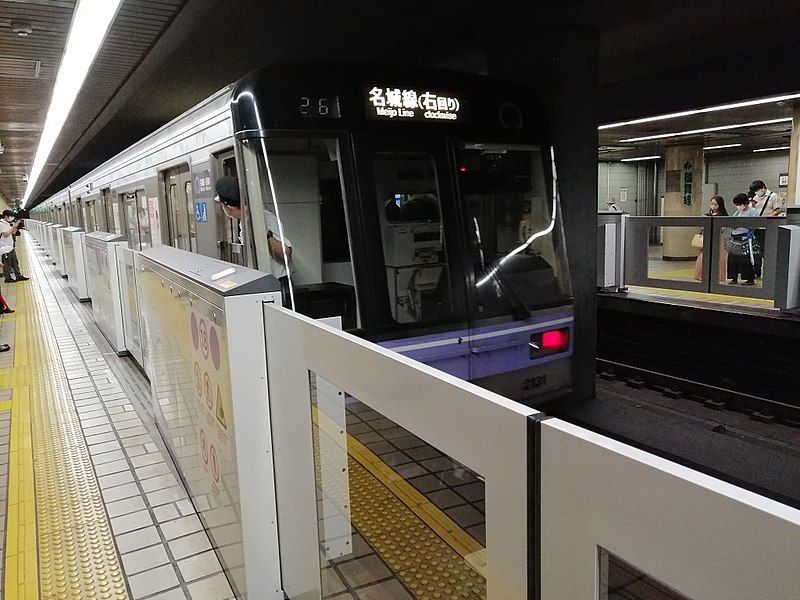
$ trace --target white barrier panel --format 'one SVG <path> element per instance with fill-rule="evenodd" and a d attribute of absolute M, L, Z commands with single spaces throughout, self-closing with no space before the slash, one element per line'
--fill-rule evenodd
<path fill-rule="evenodd" d="M 71 244 L 71 234 L 76 231 L 81 231 L 81 228 L 68 226 L 58 229 L 56 233 L 56 238 L 58 249 L 56 264 L 56 269 L 59 275 L 63 277 L 68 277 L 67 268 L 68 263 L 75 258 Z"/>
<path fill-rule="evenodd" d="M 557 419 L 548 419 L 541 422 L 541 599 L 586 599 L 610 597 L 601 584 L 610 553 L 678 594 L 612 596 L 631 598 L 690 598 L 694 600 L 760 600 L 800 598 L 800 512 L 737 487 Z"/>
<path fill-rule="evenodd" d="M 124 355 L 126 352 L 122 319 L 122 311 L 116 260 L 113 245 L 126 245 L 121 236 L 102 232 L 94 232 L 85 235 L 88 291 L 93 303 L 93 317 L 98 327 L 111 345 L 113 350 L 119 355 Z"/>
<path fill-rule="evenodd" d="M 115 246 L 115 258 L 117 266 L 117 274 L 119 279 L 120 301 L 122 314 L 123 334 L 125 347 L 149 377 L 149 372 L 145 364 L 139 314 L 138 292 L 136 272 L 134 261 L 134 250 L 120 244 Z"/>
<path fill-rule="evenodd" d="M 65 237 L 65 249 L 70 245 L 71 253 L 67 251 L 66 271 L 69 287 L 78 300 L 83 301 L 89 300 L 88 285 L 86 274 L 85 232 L 77 230 Z"/>
<path fill-rule="evenodd" d="M 340 390 L 464 466 L 485 477 L 486 548 L 485 583 L 489 599 L 523 599 L 528 597 L 528 417 L 537 414 L 534 410 L 351 335 L 279 307 L 264 306 L 269 382 L 269 400 L 272 428 L 279 523 L 281 566 L 285 593 L 293 599 L 321 598 L 320 547 L 318 520 L 317 484 L 315 479 L 314 408 L 320 413 L 319 382 L 323 378 L 327 388 Z M 321 504 L 331 499 L 322 497 Z"/>
<path fill-rule="evenodd" d="M 64 227 L 60 224 L 54 223 L 49 226 L 47 245 L 50 258 L 52 264 L 58 265 L 60 261 L 59 254 L 59 247 L 57 230 Z"/>
<path fill-rule="evenodd" d="M 800 226 L 794 225 L 786 225 L 780 227 L 778 234 L 778 257 L 784 257 L 776 262 L 776 282 L 775 307 L 784 310 L 791 310 L 800 308 Z"/>

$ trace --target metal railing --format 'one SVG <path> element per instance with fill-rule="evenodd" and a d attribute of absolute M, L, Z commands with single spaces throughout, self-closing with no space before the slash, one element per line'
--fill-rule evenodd
<path fill-rule="evenodd" d="M 635 217 L 622 213 L 599 213 L 598 218 L 598 287 L 620 292 L 631 286 L 709 293 L 775 301 L 775 307 L 786 310 L 798 307 L 797 277 L 793 275 L 799 270 L 798 249 L 800 234 L 798 227 L 787 225 L 785 218 L 759 217 Z M 732 262 L 747 261 L 756 273 L 755 285 L 740 285 L 747 278 L 741 275 L 736 283 L 730 282 L 728 249 L 732 230 L 745 228 L 754 233 L 757 250 L 754 255 L 734 258 Z M 661 230 L 662 245 L 650 245 L 650 234 L 654 227 Z M 692 239 L 696 233 L 702 236 L 702 248 L 693 248 Z"/>

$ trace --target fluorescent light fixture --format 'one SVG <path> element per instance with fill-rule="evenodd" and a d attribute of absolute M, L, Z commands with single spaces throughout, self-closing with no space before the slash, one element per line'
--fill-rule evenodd
<path fill-rule="evenodd" d="M 79 0 L 76 6 L 63 55 L 56 79 L 50 103 L 23 200 L 23 205 L 27 205 L 29 198 L 70 111 L 114 17 L 121 0 Z"/>
<path fill-rule="evenodd" d="M 662 139 L 713 132 L 773 124 L 792 121 L 791 117 L 782 118 L 728 125 L 676 132 L 631 138 L 619 140 L 621 142 L 631 142 L 646 141 L 658 139 Z"/>
<path fill-rule="evenodd" d="M 779 147 L 774 147 L 758 149 L 753 150 L 754 153 L 761 152 L 778 151 L 785 150 L 789 150 L 791 146 L 783 146 Z"/>
<path fill-rule="evenodd" d="M 629 162 L 640 161 L 660 159 L 662 157 L 659 155 L 654 155 L 652 156 L 645 156 L 639 157 L 625 158 L 621 159 L 621 162 Z"/>
<path fill-rule="evenodd" d="M 712 150 L 730 148 L 736 147 L 740 147 L 743 145 L 740 143 L 734 143 L 732 144 L 717 145 L 713 146 L 703 147 L 703 150 Z"/>
<path fill-rule="evenodd" d="M 800 93 L 790 94 L 746 101 L 684 111 L 649 117 L 642 118 L 602 125 L 597 128 L 603 130 L 625 126 L 666 120 L 701 114 L 728 110 L 745 107 L 754 106 L 791 100 L 800 98 Z"/>

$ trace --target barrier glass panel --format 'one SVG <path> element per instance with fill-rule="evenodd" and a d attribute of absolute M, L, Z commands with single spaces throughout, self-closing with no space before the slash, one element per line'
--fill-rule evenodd
<path fill-rule="evenodd" d="M 703 277 L 702 258 L 705 243 L 702 228 L 681 226 L 661 227 L 661 244 L 648 245 L 648 263 L 647 276 L 651 279 L 688 282 L 701 281 Z"/>
<path fill-rule="evenodd" d="M 599 600 L 690 600 L 691 599 L 670 588 L 617 556 L 600 547 L 599 552 Z"/>
<path fill-rule="evenodd" d="M 309 372 L 316 483 L 321 585 L 324 598 L 356 597 L 365 598 L 486 598 L 486 559 L 485 486 L 481 476 L 317 374 Z"/>

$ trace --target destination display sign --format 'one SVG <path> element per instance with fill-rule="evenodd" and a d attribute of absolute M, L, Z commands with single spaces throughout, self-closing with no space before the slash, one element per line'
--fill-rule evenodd
<path fill-rule="evenodd" d="M 468 109 L 466 101 L 461 97 L 453 93 L 433 90 L 425 88 L 387 87 L 373 85 L 365 87 L 364 94 L 366 117 L 373 120 L 382 120 L 435 122 L 465 122 L 468 118 Z"/>

